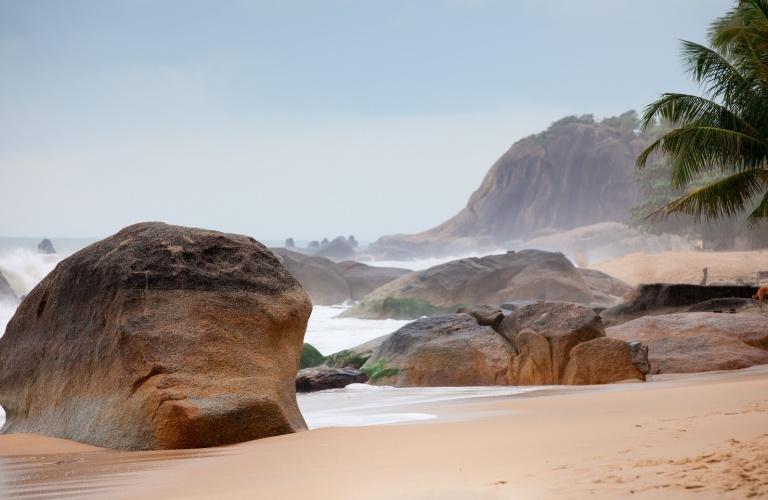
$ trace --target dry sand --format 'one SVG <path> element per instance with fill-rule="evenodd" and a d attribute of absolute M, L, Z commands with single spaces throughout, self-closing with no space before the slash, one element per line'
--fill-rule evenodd
<path fill-rule="evenodd" d="M 743 371 L 688 376 L 645 383 L 569 389 L 536 397 L 498 398 L 462 401 L 428 408 L 439 417 L 429 423 L 352 428 L 329 428 L 273 438 L 213 450 L 146 453 L 94 452 L 0 459 L 0 486 L 6 494 L 30 492 L 59 493 L 136 499 L 159 498 L 372 499 L 599 498 L 739 498 L 768 495 L 768 365 Z M 0 442 L 14 439 L 17 452 L 27 439 L 39 455 L 40 438 L 6 436 Z"/>
<path fill-rule="evenodd" d="M 606 261 L 593 264 L 588 267 L 607 273 L 632 285 L 661 282 L 699 284 L 702 278 L 702 269 L 708 267 L 708 283 L 741 281 L 752 282 L 757 271 L 768 271 L 768 251 L 726 252 L 688 251 L 690 252 L 664 252 L 652 254 L 642 253 L 634 253 Z"/>

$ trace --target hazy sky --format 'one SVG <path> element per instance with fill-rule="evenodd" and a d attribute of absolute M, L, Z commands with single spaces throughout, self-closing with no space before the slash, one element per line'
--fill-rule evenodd
<path fill-rule="evenodd" d="M 387 233 L 423 230 L 444 220 L 462 207 L 493 161 L 520 137 L 539 131 L 562 115 L 592 113 L 602 117 L 641 107 L 665 90 L 696 91 L 679 67 L 679 38 L 703 41 L 708 23 L 734 4 L 728 0 L 379 0 L 233 1 L 155 0 L 0 0 L 0 236 L 105 236 L 134 221 L 157 220 L 248 234 L 260 239 L 313 239 L 351 233 L 366 241 Z"/>

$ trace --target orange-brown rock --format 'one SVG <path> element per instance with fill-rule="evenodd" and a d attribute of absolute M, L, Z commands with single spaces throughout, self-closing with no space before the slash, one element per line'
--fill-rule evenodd
<path fill-rule="evenodd" d="M 567 366 L 561 383 L 569 385 L 594 384 L 602 384 L 630 380 L 645 380 L 644 374 L 637 369 L 633 362 L 628 343 L 618 339 L 605 337 L 601 337 L 578 344 L 571 349 Z"/>
<path fill-rule="evenodd" d="M 402 386 L 471 386 L 508 384 L 508 368 L 512 350 L 508 342 L 488 326 L 480 326 L 475 319 L 467 314 L 453 314 L 420 319 L 408 324 L 387 337 L 362 368 L 369 376 L 369 383 Z"/>
<path fill-rule="evenodd" d="M 550 373 L 542 369 L 535 371 L 541 376 L 533 381 L 527 377 L 533 372 L 527 369 L 522 382 L 512 382 L 523 384 L 556 384 L 561 383 L 565 368 L 568 363 L 571 349 L 580 343 L 606 336 L 600 318 L 591 307 L 563 302 L 542 302 L 525 306 L 514 311 L 504 319 L 499 328 L 500 333 L 511 343 L 520 359 L 513 364 L 513 374 L 516 366 L 523 367 L 532 363 L 538 366 L 543 366 L 544 347 L 538 336 L 546 340 L 548 346 Z M 535 332 L 538 337 L 532 337 L 528 331 Z M 525 360 L 532 356 L 531 361 Z M 512 379 L 516 380 L 514 373 Z"/>
<path fill-rule="evenodd" d="M 113 448 L 136 449 L 190 448 L 226 444 L 292 432 L 306 428 L 296 403 L 294 384 L 311 303 L 303 289 L 266 247 L 249 237 L 157 223 L 132 225 L 62 261 L 21 303 L 0 342 L 0 402 L 8 415 L 2 433 L 31 432 Z"/>
<path fill-rule="evenodd" d="M 606 329 L 608 336 L 628 341 L 637 340 L 648 346 L 651 373 L 683 373 L 738 369 L 761 364 L 768 364 L 768 317 L 762 314 L 746 313 L 735 314 L 703 312 L 693 312 L 643 317 Z"/>

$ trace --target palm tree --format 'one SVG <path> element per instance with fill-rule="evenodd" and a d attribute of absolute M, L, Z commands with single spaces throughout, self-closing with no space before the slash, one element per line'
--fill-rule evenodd
<path fill-rule="evenodd" d="M 637 158 L 637 168 L 643 168 L 652 156 L 660 152 L 671 162 L 671 187 L 682 190 L 708 175 L 717 174 L 716 179 L 688 192 L 652 214 L 664 216 L 673 213 L 689 214 L 697 218 L 717 219 L 734 216 L 749 211 L 748 221 L 753 225 L 768 216 L 768 0 L 740 0 L 737 6 L 712 24 L 709 31 L 709 47 L 686 41 L 682 41 L 682 54 L 685 68 L 705 91 L 702 96 L 667 92 L 645 109 L 642 124 L 644 129 L 663 119 L 673 127 L 649 145 Z"/>

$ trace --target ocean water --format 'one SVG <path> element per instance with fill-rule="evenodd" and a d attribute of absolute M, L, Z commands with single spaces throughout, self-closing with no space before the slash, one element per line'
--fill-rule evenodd
<path fill-rule="evenodd" d="M 430 405 L 460 399 L 499 396 L 508 396 L 530 391 L 530 388 L 504 387 L 435 388 L 400 388 L 369 386 L 364 384 L 354 384 L 346 388 L 298 395 L 298 402 L 309 427 L 380 425 L 433 419 L 437 416 L 429 411 Z M 391 333 L 408 322 L 397 320 L 368 320 L 336 317 L 346 308 L 341 306 L 317 306 L 312 310 L 304 340 L 311 343 L 322 353 L 326 355 L 361 344 L 377 337 Z M 39 254 L 36 249 L 38 239 L 0 238 L 0 270 L 19 296 L 26 294 L 65 257 L 88 244 L 92 240 L 71 240 L 65 243 L 53 241 L 59 253 L 51 255 Z M 422 269 L 450 259 L 427 259 L 420 261 L 396 262 L 371 262 L 368 264 Z M 0 302 L 0 336 L 4 333 L 6 325 L 17 307 L 17 303 Z M 4 421 L 4 414 L 0 406 L 0 426 Z"/>

